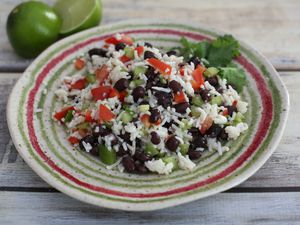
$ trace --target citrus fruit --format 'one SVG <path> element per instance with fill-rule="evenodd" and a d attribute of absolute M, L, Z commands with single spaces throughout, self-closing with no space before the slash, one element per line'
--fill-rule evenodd
<path fill-rule="evenodd" d="M 8 17 L 6 27 L 7 32 L 9 40 L 12 46 L 15 50 L 17 54 L 26 58 L 31 58 L 35 57 L 51 44 L 57 40 L 59 36 L 59 32 L 61 25 L 61 20 L 52 8 L 45 4 L 41 2 L 33 1 L 29 1 L 20 4 L 11 11 Z"/>
<path fill-rule="evenodd" d="M 101 0 L 59 0 L 55 3 L 54 8 L 59 16 L 60 16 L 62 20 L 62 24 L 60 32 L 62 36 L 66 36 L 79 31 L 96 26 L 100 23 L 102 16 L 102 5 Z"/>

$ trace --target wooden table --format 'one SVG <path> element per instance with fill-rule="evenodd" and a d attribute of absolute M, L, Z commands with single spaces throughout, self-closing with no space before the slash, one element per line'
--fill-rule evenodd
<path fill-rule="evenodd" d="M 11 224 L 73 224 L 133 224 L 229 224 L 276 224 L 281 225 L 300 224 L 300 150 L 300 83 L 300 0 L 281 1 L 263 0 L 248 1 L 232 0 L 223 1 L 219 0 L 202 1 L 192 0 L 162 0 L 158 2 L 151 0 L 138 1 L 134 0 L 104 0 L 104 15 L 103 24 L 129 18 L 161 18 L 190 20 L 205 24 L 231 33 L 246 41 L 266 55 L 280 74 L 289 91 L 291 103 L 291 107 L 286 129 L 277 150 L 264 166 L 253 176 L 237 187 L 223 193 L 185 205 L 153 212 L 133 213 L 117 211 L 94 207 L 80 202 L 60 193 L 41 180 L 23 161 L 17 153 L 10 138 L 6 122 L 6 102 L 11 89 L 18 78 L 31 61 L 19 58 L 13 52 L 7 40 L 5 32 L 5 24 L 8 13 L 20 0 L 2 0 L 0 4 L 0 109 L 0 224 L 6 225 Z"/>

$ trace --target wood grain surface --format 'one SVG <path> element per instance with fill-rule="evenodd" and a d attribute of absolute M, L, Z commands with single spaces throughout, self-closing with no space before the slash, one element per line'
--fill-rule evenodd
<path fill-rule="evenodd" d="M 299 43 L 300 31 L 300 13 L 299 15 L 300 4 L 300 0 L 256 0 L 248 1 L 244 0 L 240 1 L 236 0 L 184 0 L 160 0 L 158 4 L 151 0 L 103 0 L 104 10 L 104 16 L 102 24 L 129 19 L 149 18 L 164 19 L 172 19 L 190 21 L 205 25 L 231 33 L 248 43 L 263 53 L 273 64 L 278 70 L 293 70 L 300 69 L 300 47 Z M 5 27 L 7 15 L 16 4 L 22 2 L 21 0 L 0 0 L 0 7 L 0 71 L 22 71 L 28 66 L 31 61 L 22 59 L 16 56 L 9 44 L 6 36 Z M 45 2 L 52 4 L 55 0 L 49 0 Z"/>

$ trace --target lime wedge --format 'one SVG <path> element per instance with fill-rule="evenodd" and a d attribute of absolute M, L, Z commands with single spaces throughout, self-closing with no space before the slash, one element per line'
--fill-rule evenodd
<path fill-rule="evenodd" d="M 61 35 L 66 36 L 82 30 L 96 26 L 100 23 L 102 16 L 102 5 L 101 0 L 57 0 L 54 6 L 54 10 L 55 10 L 62 20 L 62 24 L 60 32 Z"/>

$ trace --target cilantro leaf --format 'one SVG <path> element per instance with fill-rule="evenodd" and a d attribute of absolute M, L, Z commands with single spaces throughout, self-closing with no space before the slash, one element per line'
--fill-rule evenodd
<path fill-rule="evenodd" d="M 183 55 L 185 59 L 189 59 L 192 56 L 196 56 L 200 58 L 205 58 L 210 45 L 211 44 L 206 41 L 198 42 L 196 43 L 190 42 L 184 37 L 182 37 L 180 41 L 183 46 L 180 50 L 181 55 Z"/>
<path fill-rule="evenodd" d="M 211 43 L 210 47 L 208 52 L 207 59 L 210 63 L 210 65 L 215 66 L 225 66 L 231 62 L 233 58 L 237 57 L 240 53 L 239 52 L 239 45 L 238 41 L 233 38 L 233 36 L 229 35 L 225 35 L 218 38 Z"/>
<path fill-rule="evenodd" d="M 222 78 L 227 80 L 228 84 L 230 84 L 234 85 L 234 86 L 238 92 L 241 92 L 243 89 L 243 87 L 246 83 L 246 76 L 244 70 L 234 67 L 220 67 L 220 72 L 219 74 Z"/>

